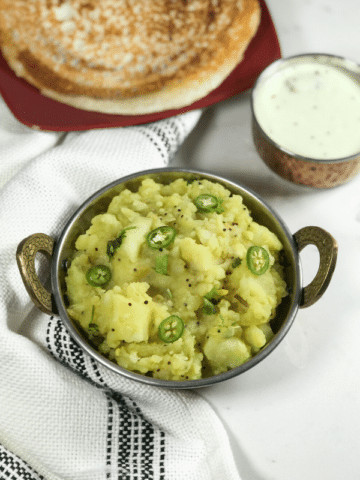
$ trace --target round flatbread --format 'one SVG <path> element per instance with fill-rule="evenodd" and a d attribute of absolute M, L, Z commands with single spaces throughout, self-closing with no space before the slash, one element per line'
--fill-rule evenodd
<path fill-rule="evenodd" d="M 247 46 L 257 31 L 260 20 L 260 8 L 258 0 L 100 0 L 0 0 L 0 44 L 3 55 L 16 74 L 38 88 L 42 94 L 67 104 L 81 109 L 106 113 L 136 115 L 181 108 L 193 103 L 218 87 L 242 59 Z"/>

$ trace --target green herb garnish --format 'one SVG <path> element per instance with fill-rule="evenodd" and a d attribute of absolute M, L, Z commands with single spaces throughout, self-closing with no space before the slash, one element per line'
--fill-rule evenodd
<path fill-rule="evenodd" d="M 218 289 L 215 285 L 205 296 L 204 294 L 204 298 L 207 298 L 209 300 L 217 299 L 220 295 L 217 292 Z"/>
<path fill-rule="evenodd" d="M 203 313 L 207 315 L 211 315 L 216 313 L 217 311 L 216 307 L 211 301 L 204 297 L 203 300 Z"/>
<path fill-rule="evenodd" d="M 97 335 L 99 331 L 99 327 L 98 326 L 94 321 L 95 305 L 93 305 L 92 310 L 91 320 L 88 326 L 88 331 L 90 335 Z"/>
<path fill-rule="evenodd" d="M 126 236 L 126 232 L 129 230 L 137 228 L 134 226 L 131 227 L 128 227 L 122 230 L 120 233 L 114 240 L 108 241 L 107 246 L 107 254 L 110 258 L 114 255 L 116 250 L 120 247 L 123 241 Z"/>
<path fill-rule="evenodd" d="M 240 265 L 242 261 L 239 257 L 238 257 L 234 259 L 232 263 L 232 268 L 234 268 L 234 269 Z"/>
<path fill-rule="evenodd" d="M 238 294 L 237 294 L 233 296 L 235 297 L 234 298 L 238 300 L 240 304 L 246 308 L 250 307 L 249 306 L 248 302 L 244 299 Z"/>
<path fill-rule="evenodd" d="M 194 178 L 190 178 L 186 181 L 187 185 L 190 185 L 196 181 L 197 180 L 194 176 Z"/>
<path fill-rule="evenodd" d="M 155 271 L 160 274 L 165 275 L 167 275 L 168 263 L 168 256 L 169 255 L 166 254 L 156 257 L 155 264 Z"/>
<path fill-rule="evenodd" d="M 88 326 L 88 329 L 89 333 L 93 334 L 97 334 L 99 330 L 98 325 L 94 323 L 90 323 Z"/>
<path fill-rule="evenodd" d="M 217 287 L 214 286 L 203 298 L 203 313 L 207 315 L 211 315 L 216 313 L 217 312 L 216 305 L 218 302 L 219 295 L 217 292 Z"/>

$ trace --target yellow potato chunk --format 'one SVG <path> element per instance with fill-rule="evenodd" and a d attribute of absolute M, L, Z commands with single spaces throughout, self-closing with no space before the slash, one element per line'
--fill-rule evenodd
<path fill-rule="evenodd" d="M 196 270 L 202 271 L 206 271 L 211 269 L 214 265 L 214 259 L 211 250 L 203 245 L 197 243 L 191 238 L 186 238 L 181 241 L 180 246 L 180 255 L 190 266 Z"/>
<path fill-rule="evenodd" d="M 265 345 L 266 341 L 266 337 L 264 333 L 261 329 L 254 325 L 251 325 L 245 329 L 245 333 L 244 333 L 246 341 L 252 346 L 257 349 L 262 347 Z"/>
<path fill-rule="evenodd" d="M 209 337 L 204 346 L 204 354 L 211 365 L 213 370 L 217 374 L 221 373 L 234 368 L 242 364 L 251 357 L 251 353 L 249 347 L 240 339 L 236 337 L 224 338 L 220 335 L 209 336 Z"/>
<path fill-rule="evenodd" d="M 145 237 L 150 230 L 152 223 L 152 219 L 147 217 L 141 217 L 134 222 L 126 232 L 126 234 L 121 246 L 122 252 L 129 257 L 130 261 L 134 263 L 137 261 L 139 254 L 140 248 L 145 241 Z"/>
<path fill-rule="evenodd" d="M 132 292 L 127 291 L 125 294 L 119 288 L 115 288 L 106 292 L 102 297 L 102 301 L 96 310 L 96 323 L 98 324 L 100 332 L 107 334 L 107 342 L 110 347 L 116 347 L 121 341 L 138 343 L 147 341 L 149 337 L 149 333 L 151 316 L 151 311 L 143 301 L 149 301 L 147 296 L 143 296 L 143 290 L 134 288 Z"/>

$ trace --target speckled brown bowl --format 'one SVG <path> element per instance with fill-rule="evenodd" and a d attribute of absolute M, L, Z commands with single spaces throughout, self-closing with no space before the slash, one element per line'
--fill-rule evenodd
<path fill-rule="evenodd" d="M 319 54 L 305 54 L 277 60 L 267 67 L 258 78 L 253 88 L 251 98 L 252 120 L 252 131 L 253 139 L 257 152 L 270 169 L 285 179 L 295 183 L 317 188 L 328 188 L 337 186 L 345 183 L 354 177 L 360 170 L 360 151 L 354 155 L 343 158 L 321 160 L 303 156 L 288 150 L 278 144 L 264 132 L 254 110 L 254 101 L 258 90 L 265 80 L 287 65 L 309 59 L 324 63 L 338 66 L 351 72 L 352 76 L 358 80 L 360 86 L 360 66 L 353 62 L 344 58 L 331 55 Z"/>

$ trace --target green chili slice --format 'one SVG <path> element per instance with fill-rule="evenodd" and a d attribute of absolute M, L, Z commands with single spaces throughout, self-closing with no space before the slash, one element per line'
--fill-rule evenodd
<path fill-rule="evenodd" d="M 128 227 L 122 230 L 118 236 L 113 240 L 108 241 L 107 246 L 107 254 L 110 258 L 114 255 L 116 250 L 120 247 L 123 241 L 123 240 L 126 236 L 126 231 L 137 228 L 134 226 L 130 227 Z"/>
<path fill-rule="evenodd" d="M 158 335 L 161 340 L 167 343 L 171 343 L 177 340 L 182 336 L 184 329 L 184 324 L 183 320 L 179 317 L 175 315 L 171 315 L 162 321 L 159 326 L 158 331 Z"/>
<path fill-rule="evenodd" d="M 155 261 L 155 271 L 160 274 L 165 275 L 167 275 L 168 263 L 168 256 L 169 255 L 165 254 L 157 257 Z"/>
<path fill-rule="evenodd" d="M 253 246 L 248 249 L 246 258 L 248 267 L 251 272 L 256 275 L 262 275 L 268 270 L 270 261 L 269 255 L 267 251 L 263 247 L 257 246 Z"/>
<path fill-rule="evenodd" d="M 112 274 L 110 268 L 105 265 L 97 265 L 90 268 L 86 273 L 86 279 L 88 283 L 92 286 L 97 287 L 103 287 L 107 285 L 111 279 Z"/>
<path fill-rule="evenodd" d="M 177 234 L 177 232 L 173 227 L 169 226 L 161 226 L 149 232 L 146 238 L 147 243 L 150 248 L 157 249 L 164 248 L 170 245 L 174 240 Z"/>
<path fill-rule="evenodd" d="M 216 197 L 216 196 L 209 194 L 202 194 L 195 198 L 194 203 L 198 210 L 199 211 L 205 213 L 214 213 L 212 212 L 220 213 L 224 211 L 224 210 L 221 206 L 221 204 L 223 200 Z"/>

